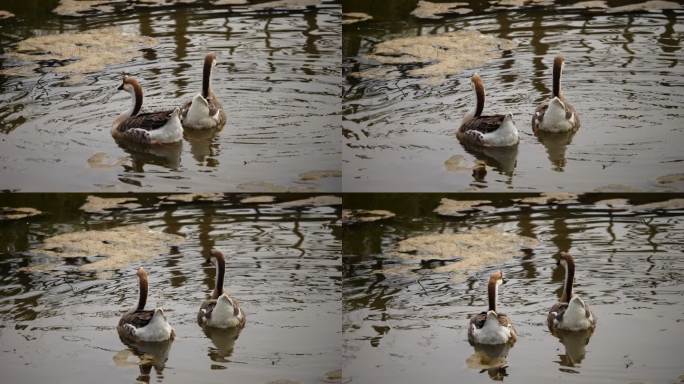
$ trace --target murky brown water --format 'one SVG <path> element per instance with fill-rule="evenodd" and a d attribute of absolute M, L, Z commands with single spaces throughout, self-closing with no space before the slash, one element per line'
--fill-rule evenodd
<path fill-rule="evenodd" d="M 159 44 L 141 51 L 129 62 L 107 66 L 101 71 L 86 75 L 83 82 L 73 84 L 53 68 L 63 64 L 55 61 L 42 62 L 28 77 L 0 76 L 0 188 L 27 191 L 228 191 L 340 191 L 340 175 L 315 179 L 301 177 L 308 171 L 340 170 L 340 4 L 324 1 L 313 7 L 296 6 L 261 12 L 247 5 L 228 7 L 189 5 L 129 8 L 123 11 L 110 10 L 85 17 L 60 17 L 51 12 L 58 1 L 3 1 L 1 8 L 17 14 L 15 18 L 0 20 L 0 69 L 18 65 L 6 55 L 20 40 L 34 36 L 118 26 L 129 32 L 156 38 Z M 161 150 L 141 151 L 121 149 L 109 135 L 113 118 L 130 106 L 129 96 L 123 92 L 114 94 L 123 70 L 140 78 L 145 94 L 144 106 L 151 108 L 178 105 L 200 91 L 202 59 L 209 50 L 217 53 L 220 61 L 213 74 L 213 88 L 228 113 L 228 121 L 222 132 L 214 136 L 203 134 L 187 135 L 182 144 Z"/>
<path fill-rule="evenodd" d="M 666 383 L 679 382 L 684 374 L 682 337 L 684 330 L 684 257 L 684 210 L 638 208 L 633 205 L 667 199 L 667 196 L 628 196 L 630 205 L 613 208 L 596 202 L 604 196 L 582 196 L 579 203 L 555 205 L 534 205 L 514 203 L 509 195 L 477 196 L 492 201 L 495 209 L 470 213 L 458 218 L 441 218 L 432 213 L 442 195 L 384 195 L 346 195 L 344 208 L 385 209 L 398 214 L 394 219 L 344 228 L 343 238 L 344 288 L 344 374 L 353 382 L 415 383 L 420 382 L 490 382 L 490 375 L 515 383 L 548 382 L 609 383 L 642 382 Z M 450 274 L 435 271 L 441 264 L 406 260 L 393 253 L 399 241 L 416 235 L 443 233 L 459 233 L 491 227 L 540 240 L 536 248 L 516 252 L 511 260 L 497 265 L 485 265 L 471 273 L 468 280 L 459 282 Z M 519 335 L 517 343 L 508 351 L 504 370 L 483 370 L 473 362 L 474 349 L 467 342 L 467 318 L 486 307 L 485 280 L 491 271 L 501 269 L 506 279 L 500 290 L 499 307 L 512 318 Z M 588 342 L 583 338 L 567 340 L 567 346 L 549 333 L 545 316 L 560 294 L 563 274 L 554 257 L 560 251 L 569 251 L 577 260 L 576 292 L 583 296 L 598 319 L 598 326 Z"/>
<path fill-rule="evenodd" d="M 78 209 L 85 200 L 85 195 L 15 195 L 0 195 L 0 206 L 34 207 L 43 211 L 44 215 L 17 221 L 0 223 L 0 363 L 4 383 L 87 382 L 114 383 L 142 381 L 179 383 L 196 382 L 200 383 L 217 382 L 266 383 L 277 380 L 290 380 L 297 383 L 320 383 L 339 372 L 341 348 L 341 271 L 339 234 L 329 225 L 339 217 L 339 209 L 332 207 L 286 209 L 267 204 L 259 207 L 239 205 L 239 197 L 227 197 L 221 201 L 188 203 L 162 203 L 154 194 L 133 197 L 139 208 L 100 214 L 86 214 Z M 185 236 L 182 245 L 167 249 L 162 255 L 112 271 L 92 272 L 79 268 L 99 258 L 54 259 L 40 255 L 34 250 L 49 236 L 66 232 L 112 228 L 138 223 L 145 224 L 156 230 Z M 178 333 L 165 362 L 136 356 L 119 340 L 115 327 L 122 312 L 133 306 L 138 295 L 135 268 L 142 265 L 150 272 L 150 307 L 158 303 L 167 309 L 167 317 Z M 239 299 L 248 318 L 247 325 L 234 343 L 227 337 L 205 335 L 195 321 L 198 308 L 214 284 L 214 266 L 204 258 L 213 246 L 228 255 L 226 289 Z M 50 272 L 29 272 L 26 267 L 36 267 L 46 262 L 52 265 Z M 297 197 L 281 195 L 278 200 L 292 200 Z"/>
<path fill-rule="evenodd" d="M 681 107 L 684 103 L 681 62 L 684 57 L 681 41 L 684 8 L 646 12 L 606 14 L 606 10 L 589 11 L 577 5 L 578 1 L 562 2 L 562 6 L 527 6 L 519 9 L 495 5 L 495 0 L 461 3 L 464 14 L 447 16 L 438 20 L 417 19 L 409 14 L 416 9 L 417 0 L 383 1 L 344 0 L 344 12 L 365 12 L 374 19 L 343 26 L 343 56 L 346 81 L 343 110 L 343 187 L 345 191 L 452 191 L 475 190 L 499 191 L 604 190 L 682 190 L 681 173 L 684 118 Z M 477 30 L 486 35 L 513 40 L 519 45 L 484 64 L 444 78 L 426 78 L 408 74 L 420 64 L 393 65 L 380 63 L 367 57 L 379 43 L 401 37 L 434 35 L 464 30 Z M 475 71 L 483 77 L 488 96 L 485 110 L 494 113 L 511 112 L 522 137 L 516 151 L 489 151 L 485 153 L 468 153 L 454 136 L 463 116 L 473 106 L 469 78 Z M 551 63 L 556 53 L 565 55 L 564 92 L 580 114 L 582 126 L 574 137 L 546 137 L 541 140 L 531 133 L 531 117 L 536 105 L 550 95 Z M 483 160 L 492 168 L 484 180 L 474 180 L 469 169 L 477 158 Z M 454 156 L 463 157 L 470 166 L 451 172 L 444 163 Z M 353 73 L 367 70 L 381 74 L 374 77 L 356 77 Z M 608 1 L 613 6 L 646 1 Z M 663 176 L 679 175 L 674 183 Z"/>

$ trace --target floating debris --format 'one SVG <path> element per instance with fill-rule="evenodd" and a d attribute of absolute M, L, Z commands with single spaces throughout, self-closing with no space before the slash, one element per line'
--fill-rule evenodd
<path fill-rule="evenodd" d="M 223 201 L 224 197 L 224 193 L 190 193 L 186 194 L 175 194 L 166 196 L 162 199 L 165 201 L 179 203 L 189 203 L 201 201 L 216 202 Z"/>
<path fill-rule="evenodd" d="M 448 171 L 453 172 L 466 171 L 471 170 L 472 166 L 468 164 L 468 163 L 464 156 L 458 154 L 452 156 L 444 162 L 445 167 Z"/>
<path fill-rule="evenodd" d="M 440 19 L 449 14 L 454 14 L 463 15 L 472 12 L 472 10 L 466 7 L 470 4 L 466 2 L 446 3 L 437 3 L 421 0 L 417 3 L 417 8 L 410 13 L 415 17 L 425 19 Z"/>
<path fill-rule="evenodd" d="M 341 218 L 342 224 L 346 226 L 379 221 L 388 219 L 396 216 L 393 212 L 385 210 L 375 210 L 353 209 L 343 209 Z"/>
<path fill-rule="evenodd" d="M 351 12 L 349 13 L 343 13 L 343 18 L 342 23 L 343 25 L 347 25 L 365 21 L 373 19 L 371 18 L 373 17 L 365 13 L 359 12 Z"/>
<path fill-rule="evenodd" d="M 616 7 L 611 7 L 607 9 L 608 14 L 609 13 L 636 12 L 645 11 L 649 12 L 666 10 L 671 9 L 682 9 L 682 5 L 675 2 L 668 1 L 652 0 L 641 3 L 632 4 Z"/>
<path fill-rule="evenodd" d="M 117 269 L 139 261 L 157 256 L 168 251 L 170 246 L 176 246 L 182 243 L 184 239 L 182 236 L 160 232 L 143 225 L 129 225 L 106 230 L 94 230 L 65 233 L 45 239 L 43 243 L 36 251 L 48 256 L 64 258 L 75 258 L 98 257 L 97 261 L 82 265 L 78 268 L 85 271 L 99 271 Z"/>
<path fill-rule="evenodd" d="M 97 169 L 106 169 L 120 166 L 129 162 L 126 157 L 120 157 L 116 159 L 111 158 L 107 153 L 102 152 L 98 152 L 91 156 L 87 161 L 90 168 Z"/>
<path fill-rule="evenodd" d="M 514 48 L 517 44 L 511 40 L 499 38 L 492 35 L 486 35 L 474 30 L 464 30 L 440 34 L 398 38 L 377 44 L 372 54 L 367 55 L 368 59 L 374 60 L 382 64 L 396 65 L 405 64 L 425 64 L 420 68 L 408 70 L 408 75 L 420 77 L 442 77 L 459 73 L 467 69 L 478 67 L 499 55 L 502 51 Z M 360 71 L 358 75 L 363 76 L 365 71 Z"/>
<path fill-rule="evenodd" d="M 647 210 L 670 209 L 684 209 L 684 199 L 680 198 L 674 198 L 676 199 L 671 199 L 663 201 L 644 204 L 636 205 L 632 208 L 635 210 Z"/>
<path fill-rule="evenodd" d="M 0 207 L 0 221 L 9 221 L 18 220 L 39 215 L 43 214 L 41 211 L 30 207 Z"/>
<path fill-rule="evenodd" d="M 485 162 L 481 160 L 477 160 L 474 165 L 472 169 L 472 175 L 474 179 L 481 182 L 484 181 L 487 171 L 486 163 Z"/>
<path fill-rule="evenodd" d="M 341 197 L 329 195 L 325 195 L 321 196 L 317 196 L 305 199 L 291 201 L 280 203 L 275 206 L 282 208 L 296 208 L 310 206 L 316 207 L 321 206 L 334 206 L 341 205 L 342 201 Z"/>
<path fill-rule="evenodd" d="M 8 11 L 2 10 L 0 10 L 0 19 L 6 19 L 15 17 L 16 16 L 12 13 Z"/>
<path fill-rule="evenodd" d="M 578 195 L 574 193 L 564 192 L 546 192 L 537 197 L 528 197 L 520 199 L 513 199 L 513 201 L 524 204 L 529 204 L 544 205 L 554 203 L 561 203 L 565 204 L 577 202 Z"/>
<path fill-rule="evenodd" d="M 310 181 L 319 180 L 323 178 L 338 178 L 342 176 L 340 170 L 316 170 L 312 171 L 308 171 L 299 175 L 301 181 Z"/>
<path fill-rule="evenodd" d="M 442 198 L 440 201 L 440 205 L 432 211 L 439 215 L 446 216 L 461 216 L 465 212 L 480 210 L 490 211 L 494 209 L 492 206 L 482 206 L 485 204 L 489 204 L 492 202 L 488 200 L 454 200 L 447 198 Z"/>
<path fill-rule="evenodd" d="M 95 196 L 87 196 L 86 202 L 78 209 L 80 209 L 88 213 L 92 213 L 105 214 L 112 210 L 134 209 L 140 207 L 140 204 L 134 203 L 137 199 L 135 198 L 102 198 Z"/>
<path fill-rule="evenodd" d="M 57 62 L 62 65 L 51 65 L 43 68 L 60 73 L 74 75 L 101 71 L 106 65 L 124 63 L 139 55 L 139 49 L 145 47 L 154 47 L 157 43 L 156 39 L 134 33 L 124 32 L 120 27 L 109 27 L 79 32 L 70 32 L 59 34 L 44 35 L 33 37 L 20 41 L 14 50 L 7 55 L 32 67 L 37 62 Z"/>
<path fill-rule="evenodd" d="M 399 242 L 395 254 L 401 258 L 414 261 L 433 260 L 457 260 L 435 268 L 435 272 L 455 272 L 458 280 L 466 278 L 468 272 L 487 266 L 496 265 L 506 261 L 521 253 L 521 249 L 528 249 L 536 247 L 539 243 L 536 239 L 505 232 L 495 228 L 486 228 L 461 233 L 445 234 L 423 235 L 406 239 Z"/>
<path fill-rule="evenodd" d="M 274 196 L 264 195 L 260 195 L 262 196 L 251 196 L 240 200 L 240 203 L 245 204 L 265 204 L 272 203 L 276 200 Z"/>

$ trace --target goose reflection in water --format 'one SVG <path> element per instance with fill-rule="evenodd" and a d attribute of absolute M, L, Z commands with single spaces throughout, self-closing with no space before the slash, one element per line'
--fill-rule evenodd
<path fill-rule="evenodd" d="M 588 344 L 594 330 L 590 330 L 576 331 L 572 332 L 568 331 L 556 331 L 554 334 L 565 347 L 565 355 L 559 355 L 560 359 L 558 362 L 562 367 L 575 367 L 581 363 L 586 356 L 586 347 Z"/>
<path fill-rule="evenodd" d="M 474 353 L 466 359 L 466 363 L 469 368 L 475 369 L 479 369 L 481 373 L 487 372 L 488 376 L 495 381 L 503 381 L 504 377 L 508 376 L 506 370 L 508 366 L 507 359 L 508 354 L 512 346 L 511 344 L 504 344 L 492 345 L 476 344 L 474 347 Z"/>
<path fill-rule="evenodd" d="M 220 142 L 217 138 L 219 133 L 223 127 L 218 128 L 201 130 L 186 130 L 184 133 L 184 138 L 190 145 L 190 151 L 194 159 L 200 164 L 212 167 L 217 167 L 219 164 L 218 158 L 220 154 Z"/>
<path fill-rule="evenodd" d="M 548 158 L 552 165 L 552 169 L 555 171 L 562 172 L 566 165 L 566 156 L 567 146 L 571 144 L 575 132 L 547 133 L 549 132 L 537 132 L 536 135 L 538 139 L 545 147 L 547 152 Z"/>
<path fill-rule="evenodd" d="M 229 362 L 229 359 L 233 352 L 235 343 L 242 329 L 237 328 L 225 329 L 206 327 L 203 330 L 206 336 L 210 339 L 214 346 L 209 348 L 208 355 L 211 360 L 215 362 Z"/>
<path fill-rule="evenodd" d="M 159 381 L 163 378 L 163 372 L 169 353 L 172 344 L 172 340 L 160 342 L 147 342 L 133 343 L 127 340 L 121 339 L 129 348 L 116 353 L 113 359 L 116 365 L 122 367 L 132 366 L 137 364 L 139 368 L 139 376 L 135 378 L 137 382 L 142 382 L 149 383 L 151 378 L 152 369 L 153 367 Z M 137 362 L 129 361 L 131 356 L 135 356 L 140 360 Z"/>
<path fill-rule="evenodd" d="M 516 168 L 518 151 L 518 146 L 502 147 L 480 147 L 468 145 L 464 145 L 465 151 L 474 156 L 479 160 L 483 161 L 486 165 L 493 168 L 502 174 L 508 176 L 512 176 Z"/>
<path fill-rule="evenodd" d="M 155 165 L 171 170 L 176 170 L 180 168 L 182 150 L 183 146 L 182 142 L 173 143 L 155 146 L 149 146 L 130 143 L 125 143 L 117 141 L 117 143 L 124 151 L 130 155 L 131 159 L 131 164 L 130 169 L 126 169 L 127 171 L 144 172 L 144 166 L 148 164 Z"/>

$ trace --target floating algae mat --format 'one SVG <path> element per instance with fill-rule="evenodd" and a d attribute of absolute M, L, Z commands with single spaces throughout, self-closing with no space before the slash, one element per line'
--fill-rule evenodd
<path fill-rule="evenodd" d="M 8 56 L 34 67 L 36 62 L 60 62 L 64 65 L 47 67 L 54 72 L 74 75 L 101 71 L 106 65 L 124 63 L 138 55 L 138 49 L 154 46 L 158 43 L 154 38 L 142 36 L 136 33 L 127 32 L 118 27 L 109 27 L 79 32 L 71 32 L 33 37 L 20 41 L 14 50 L 10 52 Z M 20 73 L 15 68 L 7 68 L 12 73 Z"/>
<path fill-rule="evenodd" d="M 536 247 L 539 243 L 536 239 L 511 233 L 504 232 L 495 228 L 487 228 L 458 233 L 422 235 L 403 240 L 398 243 L 395 254 L 402 259 L 421 261 L 433 260 L 454 261 L 433 269 L 437 272 L 456 272 L 460 277 L 465 278 L 468 271 L 478 269 L 482 267 L 495 265 L 505 262 L 522 253 L 521 249 L 530 249 Z"/>
<path fill-rule="evenodd" d="M 408 70 L 409 75 L 419 77 L 443 77 L 459 73 L 465 70 L 478 67 L 490 60 L 499 56 L 502 51 L 509 50 L 516 46 L 514 41 L 483 34 L 478 31 L 466 30 L 441 34 L 399 38 L 390 40 L 377 44 L 373 52 L 366 58 L 388 65 L 417 64 L 425 64 L 421 67 Z M 355 76 L 364 77 L 368 74 L 372 75 L 378 72 L 371 69 L 355 73 Z"/>
<path fill-rule="evenodd" d="M 169 251 L 169 247 L 181 244 L 185 240 L 182 236 L 164 233 L 152 229 L 144 225 L 129 225 L 106 230 L 95 230 L 66 233 L 47 238 L 37 250 L 39 253 L 54 257 L 69 258 L 97 257 L 102 259 L 81 266 L 80 269 L 86 271 L 94 271 L 111 270 L 123 267 L 131 263 L 154 257 Z"/>

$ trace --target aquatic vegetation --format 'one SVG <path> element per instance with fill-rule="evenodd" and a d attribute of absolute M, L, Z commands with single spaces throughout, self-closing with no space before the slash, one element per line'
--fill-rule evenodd
<path fill-rule="evenodd" d="M 472 9 L 466 8 L 469 4 L 466 2 L 444 3 L 435 3 L 423 0 L 419 0 L 417 7 L 410 13 L 415 17 L 425 19 L 440 19 L 449 14 L 466 14 L 472 12 Z"/>
<path fill-rule="evenodd" d="M 34 216 L 41 215 L 42 213 L 41 211 L 34 208 L 28 207 L 0 207 L 0 221 L 8 221 L 17 220 Z"/>
<path fill-rule="evenodd" d="M 421 235 L 403 240 L 398 243 L 394 254 L 403 259 L 414 261 L 439 260 L 448 261 L 445 265 L 434 268 L 434 272 L 455 272 L 454 278 L 458 280 L 464 279 L 470 271 L 481 269 L 482 267 L 500 264 L 511 259 L 516 255 L 522 255 L 521 249 L 535 248 L 540 243 L 535 239 L 528 237 L 506 232 L 496 228 L 486 228 L 456 233 Z"/>
<path fill-rule="evenodd" d="M 108 154 L 104 152 L 98 152 L 91 156 L 87 161 L 90 168 L 97 169 L 107 169 L 120 166 L 128 163 L 128 159 L 125 156 L 114 159 Z"/>
<path fill-rule="evenodd" d="M 95 196 L 87 196 L 86 202 L 79 208 L 88 213 L 97 213 L 101 214 L 110 213 L 108 212 L 114 210 L 133 209 L 141 206 L 136 203 L 132 203 L 138 199 L 132 198 L 103 198 Z"/>
<path fill-rule="evenodd" d="M 527 197 L 519 199 L 515 199 L 516 202 L 525 204 L 542 205 L 554 203 L 562 203 L 564 204 L 577 202 L 578 195 L 574 193 L 562 192 L 546 192 L 537 197 Z"/>
<path fill-rule="evenodd" d="M 312 181 L 319 180 L 323 178 L 341 178 L 342 174 L 341 170 L 313 170 L 315 171 L 310 171 L 303 173 L 299 175 L 300 180 L 305 181 Z"/>
<path fill-rule="evenodd" d="M 513 49 L 517 45 L 514 41 L 483 34 L 478 31 L 470 30 L 464 30 L 440 34 L 398 38 L 382 42 L 376 45 L 372 53 L 367 55 L 368 59 L 387 65 L 422 64 L 420 68 L 411 69 L 407 71 L 409 75 L 419 77 L 443 77 L 460 73 L 467 69 L 475 68 L 500 55 L 502 51 Z M 361 71 L 355 75 L 363 78 L 365 71 Z"/>
<path fill-rule="evenodd" d="M 58 34 L 36 36 L 21 41 L 7 56 L 22 62 L 26 65 L 35 67 L 36 63 L 47 62 L 57 62 L 61 65 L 43 67 L 46 70 L 69 75 L 77 75 L 101 71 L 106 65 L 124 63 L 139 55 L 139 48 L 156 46 L 157 42 L 154 38 L 142 36 L 136 33 L 127 32 L 118 27 L 107 27 L 79 32 L 69 32 Z M 20 74 L 21 70 L 14 73 Z"/>
<path fill-rule="evenodd" d="M 445 168 L 449 171 L 454 172 L 463 171 L 467 171 L 472 169 L 472 165 L 468 163 L 463 155 L 458 154 L 452 156 L 444 162 Z"/>
<path fill-rule="evenodd" d="M 341 218 L 342 224 L 346 226 L 380 221 L 389 219 L 396 216 L 393 212 L 385 210 L 375 210 L 353 209 L 343 209 Z"/>
<path fill-rule="evenodd" d="M 459 216 L 466 212 L 477 210 L 484 210 L 488 211 L 493 210 L 493 207 L 484 205 L 492 202 L 488 200 L 454 200 L 446 198 L 441 198 L 439 206 L 432 211 L 443 216 Z"/>
<path fill-rule="evenodd" d="M 176 194 L 165 196 L 163 200 L 168 202 L 181 203 L 188 203 L 200 201 L 208 201 L 212 202 L 221 201 L 225 198 L 223 193 L 189 193 L 187 194 Z"/>
<path fill-rule="evenodd" d="M 53 257 L 66 258 L 81 258 L 94 257 L 98 260 L 80 265 L 79 269 L 85 271 L 98 271 L 118 269 L 133 263 L 148 259 L 167 252 L 171 246 L 177 246 L 185 240 L 182 236 L 160 232 L 143 225 L 129 225 L 105 230 L 90 230 L 66 233 L 47 238 L 35 251 L 38 253 Z"/>
<path fill-rule="evenodd" d="M 347 25 L 365 21 L 373 19 L 371 18 L 373 17 L 365 13 L 359 12 L 350 12 L 348 13 L 343 13 L 343 18 L 342 23 L 343 25 Z"/>

